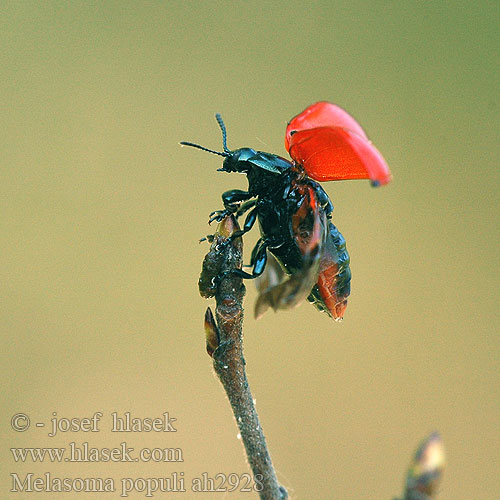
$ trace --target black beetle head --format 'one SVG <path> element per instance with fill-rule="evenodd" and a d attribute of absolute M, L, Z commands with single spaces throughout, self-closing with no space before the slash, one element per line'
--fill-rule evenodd
<path fill-rule="evenodd" d="M 216 114 L 216 118 L 222 132 L 223 148 L 222 152 L 209 149 L 194 143 L 183 141 L 179 144 L 193 147 L 215 154 L 225 157 L 222 168 L 218 169 L 219 171 L 232 172 L 236 172 L 248 174 L 254 167 L 262 171 L 270 172 L 273 174 L 280 174 L 288 169 L 293 165 L 288 161 L 274 155 L 262 152 L 258 152 L 250 148 L 242 148 L 231 151 L 227 146 L 227 137 L 226 128 L 220 114 Z"/>
<path fill-rule="evenodd" d="M 246 173 L 252 165 L 248 162 L 249 158 L 256 156 L 256 151 L 250 148 L 241 148 L 231 152 L 225 159 L 223 163 L 223 167 L 218 170 L 229 172 L 237 172 Z"/>

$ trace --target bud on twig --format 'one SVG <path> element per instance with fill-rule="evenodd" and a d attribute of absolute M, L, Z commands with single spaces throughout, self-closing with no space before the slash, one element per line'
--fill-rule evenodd
<path fill-rule="evenodd" d="M 445 457 L 443 441 L 439 433 L 434 432 L 420 445 L 411 464 L 407 474 L 405 500 L 426 500 L 434 498 L 437 492 L 445 463 Z"/>
<path fill-rule="evenodd" d="M 220 338 L 218 329 L 214 319 L 213 314 L 210 307 L 208 307 L 205 314 L 204 322 L 206 338 L 206 346 L 208 354 L 212 357 L 214 352 L 219 345 Z"/>

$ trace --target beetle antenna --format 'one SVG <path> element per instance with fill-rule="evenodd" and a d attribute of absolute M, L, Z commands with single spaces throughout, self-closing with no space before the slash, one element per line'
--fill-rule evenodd
<path fill-rule="evenodd" d="M 221 130 L 222 131 L 223 147 L 224 152 L 229 153 L 230 153 L 230 151 L 227 146 L 227 133 L 225 125 L 221 116 L 218 112 L 215 116 Z"/>
<path fill-rule="evenodd" d="M 202 150 L 225 157 L 230 156 L 230 153 L 226 151 L 222 152 L 215 151 L 194 143 L 183 141 L 180 142 L 181 145 L 193 147 Z"/>

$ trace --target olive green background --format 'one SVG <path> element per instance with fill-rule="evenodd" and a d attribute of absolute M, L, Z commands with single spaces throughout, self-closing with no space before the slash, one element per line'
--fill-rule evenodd
<path fill-rule="evenodd" d="M 335 204 L 334 221 L 347 240 L 353 272 L 352 293 L 344 322 L 338 325 L 307 304 L 254 321 L 252 314 L 255 290 L 247 283 L 245 338 L 248 375 L 279 478 L 294 499 L 389 499 L 401 492 L 405 469 L 418 442 L 434 429 L 441 431 L 449 459 L 439 499 L 499 498 L 500 433 L 498 288 L 499 108 L 499 5 L 492 1 L 386 2 L 221 2 L 161 1 L 57 2 L 7 1 L 0 7 L 1 127 L 1 394 L 1 498 L 28 498 L 9 492 L 12 472 L 61 477 L 115 477 L 118 488 L 120 477 L 159 477 L 183 470 L 187 484 L 202 473 L 246 473 L 247 466 L 232 415 L 205 351 L 202 317 L 209 302 L 199 297 L 196 283 L 206 247 L 197 240 L 209 232 L 207 213 L 221 207 L 220 194 L 230 188 L 246 189 L 245 176 L 216 173 L 221 158 L 177 145 L 181 139 L 220 149 L 220 132 L 212 115 L 221 111 L 227 124 L 229 148 L 248 146 L 282 155 L 286 121 L 316 100 L 331 100 L 354 114 L 390 164 L 395 179 L 387 186 L 373 190 L 367 181 L 323 184 Z M 8 447 L 66 446 L 71 440 L 93 446 L 182 447 L 183 464 L 15 464 Z M 109 432 L 110 413 L 130 411 L 136 417 L 156 417 L 167 411 L 176 419 L 177 433 L 118 435 Z M 34 422 L 48 422 L 54 411 L 61 417 L 88 417 L 98 410 L 104 413 L 99 434 L 69 433 L 50 439 Z M 155 498 L 257 498 L 253 493 L 159 494 Z M 24 434 L 12 431 L 9 421 L 15 411 L 29 414 L 33 424 Z M 116 494 L 61 493 L 57 498 L 121 498 Z M 33 498 L 56 498 L 52 493 L 33 493 Z M 257 234 L 247 239 L 247 253 Z"/>

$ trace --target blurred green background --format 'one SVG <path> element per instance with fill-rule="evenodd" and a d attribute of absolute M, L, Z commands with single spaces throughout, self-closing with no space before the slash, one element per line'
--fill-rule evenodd
<path fill-rule="evenodd" d="M 285 122 L 315 100 L 333 100 L 357 118 L 392 167 L 394 182 L 375 190 L 366 181 L 323 184 L 335 204 L 334 221 L 346 238 L 352 261 L 352 293 L 344 322 L 338 325 L 308 305 L 253 320 L 254 287 L 248 283 L 245 346 L 250 382 L 280 481 L 288 488 L 292 499 L 388 499 L 400 493 L 405 471 L 416 444 L 435 428 L 443 434 L 448 456 L 440 500 L 499 497 L 500 406 L 498 289 L 499 107 L 499 3 L 491 1 L 394 2 L 388 1 L 331 2 L 7 1 L 0 6 L 1 126 L 1 323 L 2 327 L 1 498 L 16 498 L 9 473 L 78 477 L 127 477 L 165 477 L 183 470 L 187 484 L 202 472 L 243 474 L 248 471 L 232 414 L 205 352 L 202 319 L 208 302 L 198 297 L 197 278 L 207 246 L 197 240 L 209 232 L 207 214 L 221 206 L 220 195 L 225 189 L 246 187 L 246 177 L 216 173 L 221 158 L 178 146 L 179 140 L 191 140 L 216 149 L 222 147 L 214 112 L 221 112 L 227 124 L 229 148 L 248 146 L 284 155 Z M 113 447 L 125 440 L 132 447 L 181 447 L 185 463 L 149 464 L 15 464 L 8 447 L 66 446 L 70 441 Z M 96 410 L 104 413 L 101 433 L 69 433 L 51 438 L 40 428 L 17 434 L 10 427 L 10 417 L 24 411 L 35 422 L 48 422 L 54 411 L 61 417 L 91 417 Z M 167 411 L 176 419 L 177 433 L 118 435 L 108 432 L 111 411 L 153 418 Z M 203 498 L 256 498 L 252 493 L 211 493 Z M 56 498 L 90 498 L 89 494 L 62 493 Z M 193 492 L 156 497 L 196 498 Z M 53 493 L 37 493 L 37 498 L 55 498 Z"/>

